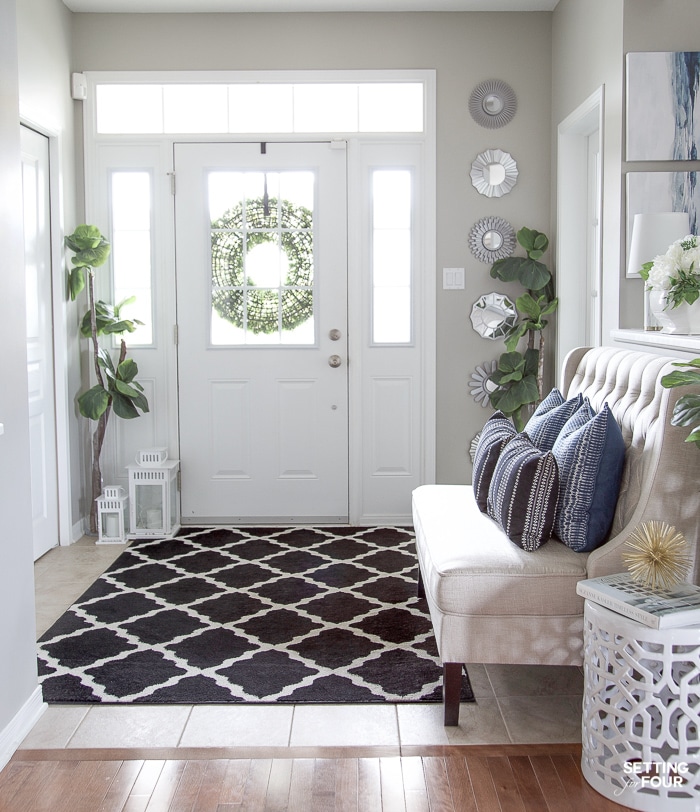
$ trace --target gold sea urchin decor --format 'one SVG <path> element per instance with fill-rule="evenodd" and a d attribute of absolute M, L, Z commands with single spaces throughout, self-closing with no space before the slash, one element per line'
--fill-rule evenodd
<path fill-rule="evenodd" d="M 651 589 L 670 588 L 684 579 L 692 563 L 688 550 L 688 543 L 682 534 L 677 532 L 675 527 L 660 521 L 648 521 L 637 527 L 625 544 L 626 550 L 622 555 L 623 561 L 628 568 L 633 579 Z"/>

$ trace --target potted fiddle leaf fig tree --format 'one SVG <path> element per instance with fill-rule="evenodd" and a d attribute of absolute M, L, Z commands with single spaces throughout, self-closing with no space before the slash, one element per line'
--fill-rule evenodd
<path fill-rule="evenodd" d="M 87 286 L 88 308 L 81 322 L 81 334 L 90 340 L 95 384 L 78 396 L 77 401 L 81 415 L 95 422 L 92 438 L 92 451 L 90 533 L 97 533 L 97 498 L 102 494 L 101 455 L 108 423 L 112 411 L 120 418 L 132 419 L 149 410 L 148 403 L 141 386 L 136 379 L 138 368 L 134 360 L 127 357 L 127 347 L 122 334 L 133 332 L 141 322 L 121 317 L 121 308 L 132 302 L 132 297 L 115 306 L 96 299 L 94 288 L 95 268 L 104 265 L 110 254 L 110 244 L 95 225 L 79 225 L 73 233 L 65 238 L 65 244 L 73 253 L 68 280 L 70 297 L 73 301 Z M 109 350 L 100 346 L 99 337 L 121 335 L 119 356 L 115 362 Z"/>
<path fill-rule="evenodd" d="M 683 395 L 676 401 L 670 423 L 675 426 L 694 426 L 685 441 L 700 447 L 700 396 L 697 392 Z M 674 366 L 684 368 L 672 372 L 664 376 L 661 381 L 662 387 L 669 388 L 691 385 L 700 386 L 700 358 L 696 358 L 686 362 L 674 362 Z"/>
<path fill-rule="evenodd" d="M 518 242 L 526 252 L 526 256 L 511 256 L 498 260 L 491 268 L 490 275 L 505 282 L 518 282 L 527 290 L 516 299 L 516 307 L 521 317 L 514 325 L 506 338 L 506 352 L 499 357 L 497 369 L 489 378 L 497 387 L 490 395 L 491 405 L 512 419 L 518 430 L 522 430 L 526 421 L 528 409 L 543 399 L 544 361 L 545 336 L 543 332 L 548 323 L 545 317 L 553 313 L 559 304 L 554 294 L 552 276 L 546 265 L 540 261 L 548 247 L 549 241 L 546 235 L 536 230 L 523 227 L 516 234 Z M 522 353 L 517 348 L 519 343 L 526 335 L 527 345 Z"/>

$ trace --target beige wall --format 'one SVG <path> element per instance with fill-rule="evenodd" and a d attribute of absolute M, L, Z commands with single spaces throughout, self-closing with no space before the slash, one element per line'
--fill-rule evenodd
<path fill-rule="evenodd" d="M 550 220 L 549 196 L 550 58 L 550 14 L 434 13 L 399 14 L 123 15 L 74 15 L 76 70 L 218 69 L 356 69 L 429 68 L 437 70 L 437 132 L 438 404 L 437 469 L 439 482 L 468 482 L 472 474 L 467 448 L 489 413 L 470 398 L 468 380 L 477 363 L 499 357 L 504 344 L 482 339 L 472 330 L 469 315 L 473 303 L 481 294 L 500 288 L 489 276 L 489 268 L 472 257 L 466 240 L 473 223 L 485 215 L 500 215 L 517 228 L 525 225 L 547 231 Z M 467 108 L 469 96 L 477 82 L 496 77 L 513 85 L 520 106 L 513 122 L 498 131 L 485 130 L 472 121 Z M 493 146 L 511 152 L 519 164 L 519 182 L 511 194 L 497 201 L 477 194 L 468 178 L 471 163 L 478 153 Z M 466 267 L 467 290 L 442 292 L 441 267 Z"/>

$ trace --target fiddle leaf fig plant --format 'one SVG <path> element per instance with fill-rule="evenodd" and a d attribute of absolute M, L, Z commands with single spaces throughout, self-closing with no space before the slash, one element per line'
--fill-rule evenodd
<path fill-rule="evenodd" d="M 517 240 L 526 253 L 525 257 L 510 256 L 497 261 L 491 268 L 491 276 L 505 282 L 518 282 L 527 290 L 516 299 L 516 307 L 522 318 L 514 324 L 505 341 L 506 351 L 499 359 L 497 369 L 489 378 L 497 387 L 490 395 L 490 404 L 511 418 L 519 431 L 523 429 L 530 406 L 539 402 L 543 396 L 545 338 L 543 332 L 549 322 L 545 317 L 555 312 L 559 301 L 553 294 L 552 276 L 546 265 L 540 261 L 548 247 L 549 241 L 546 235 L 536 230 L 523 227 L 517 233 Z M 519 342 L 527 336 L 527 347 L 522 353 L 517 350 Z"/>
<path fill-rule="evenodd" d="M 670 423 L 675 426 L 686 426 L 690 425 L 694 427 L 686 439 L 686 442 L 693 443 L 700 449 L 700 394 L 693 393 L 680 396 L 675 405 Z M 700 357 L 687 362 L 676 362 L 672 365 L 679 367 L 689 367 L 689 369 L 684 369 L 672 372 L 664 376 L 661 381 L 662 385 L 666 388 L 672 388 L 689 385 L 700 385 Z"/>
<path fill-rule="evenodd" d="M 90 533 L 97 533 L 97 499 L 102 493 L 101 456 L 106 430 L 111 412 L 124 419 L 132 419 L 149 410 L 148 402 L 137 379 L 138 368 L 133 359 L 128 358 L 125 340 L 121 337 L 119 355 L 115 364 L 109 351 L 100 345 L 99 337 L 133 333 L 141 322 L 124 318 L 121 314 L 121 308 L 133 302 L 133 297 L 125 300 L 118 305 L 112 305 L 95 299 L 94 286 L 95 268 L 103 266 L 109 257 L 111 245 L 95 225 L 81 225 L 70 235 L 65 238 L 65 244 L 73 253 L 68 279 L 69 296 L 73 301 L 87 287 L 88 309 L 81 322 L 80 333 L 91 341 L 93 367 L 96 384 L 77 397 L 80 414 L 96 423 L 92 437 L 92 471 L 91 478 L 92 500 L 90 515 Z"/>

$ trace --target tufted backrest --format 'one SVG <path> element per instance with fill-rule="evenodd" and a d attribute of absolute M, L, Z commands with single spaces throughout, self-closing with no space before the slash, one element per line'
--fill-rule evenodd
<path fill-rule="evenodd" d="M 661 377 L 674 369 L 671 358 L 608 347 L 590 349 L 581 348 L 572 351 L 564 361 L 560 390 L 569 398 L 579 393 L 587 397 L 597 412 L 606 401 L 621 428 L 627 450 L 621 488 L 609 541 L 588 557 L 588 578 L 625 570 L 621 560 L 624 541 L 642 522 L 650 520 L 666 521 L 680 531 L 697 551 L 697 541 L 700 528 L 700 450 L 693 444 L 684 442 L 691 427 L 673 427 L 670 422 L 675 402 L 684 394 L 700 390 L 684 387 L 669 390 L 661 386 Z M 698 559 L 693 580 L 699 582 Z"/>

